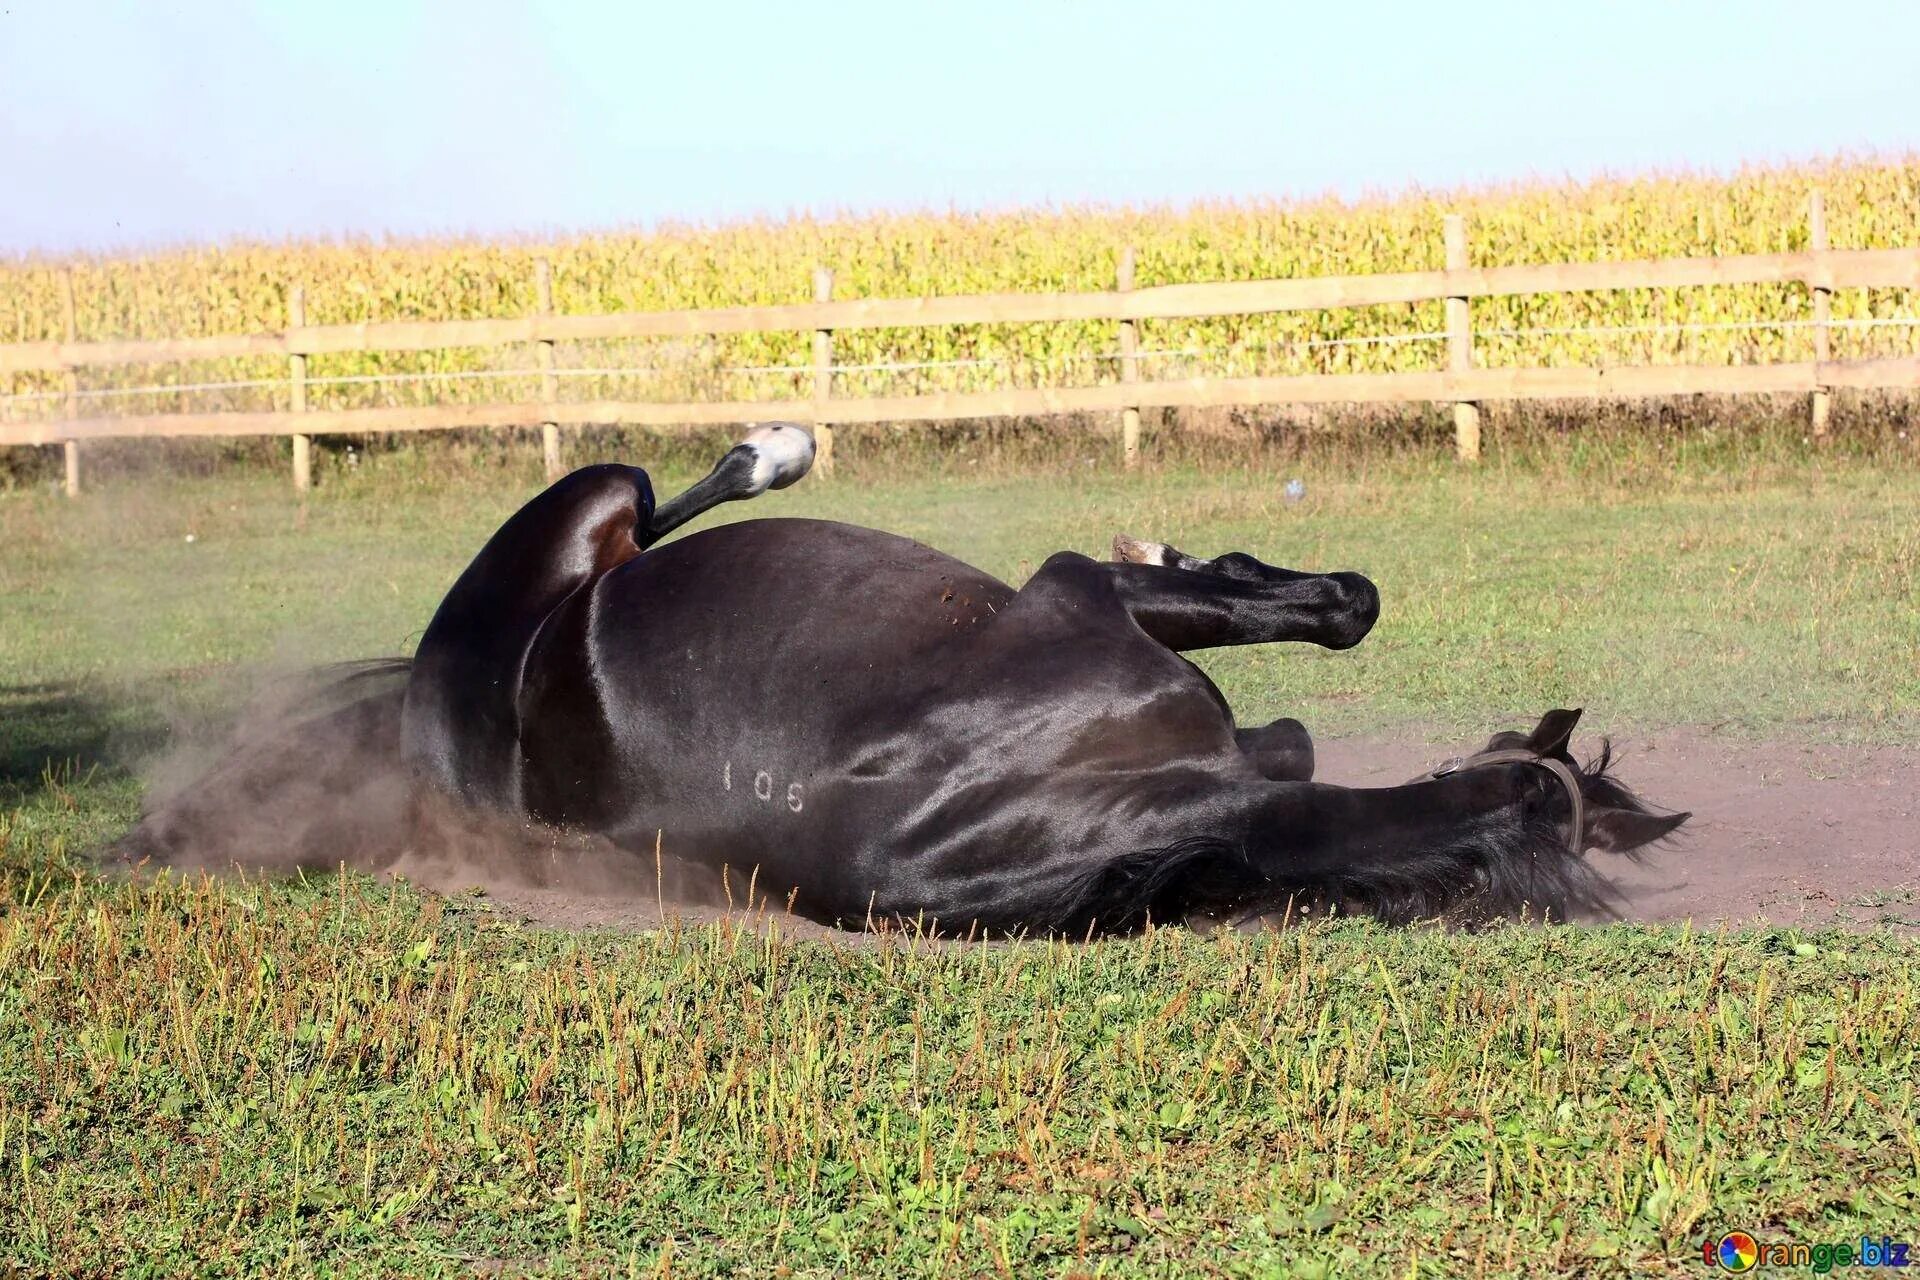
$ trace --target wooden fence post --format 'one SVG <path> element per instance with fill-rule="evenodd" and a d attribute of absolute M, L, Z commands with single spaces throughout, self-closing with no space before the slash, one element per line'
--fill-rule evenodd
<path fill-rule="evenodd" d="M 1473 366 L 1473 348 L 1469 302 L 1466 296 L 1449 296 L 1445 303 L 1448 339 L 1448 367 L 1450 372 L 1461 373 L 1470 371 Z M 1480 456 L 1481 435 L 1479 406 L 1471 402 L 1457 402 L 1454 407 L 1456 457 L 1463 461 L 1476 461 Z M 1444 217 L 1445 265 L 1448 270 L 1463 270 L 1469 266 L 1465 226 L 1462 215 L 1450 214 Z"/>
<path fill-rule="evenodd" d="M 311 488 L 311 435 L 296 432 L 292 437 L 292 478 L 295 492 L 305 492 Z M 289 356 L 290 376 L 290 410 L 297 415 L 308 411 L 307 357 L 299 352 Z M 305 326 L 304 286 L 296 284 L 290 288 L 288 299 L 288 330 L 298 330 Z"/>
<path fill-rule="evenodd" d="M 1124 384 L 1138 382 L 1137 325 L 1131 318 L 1119 321 L 1120 379 Z M 1123 408 L 1121 416 L 1121 447 L 1123 467 L 1133 469 L 1139 465 L 1140 409 L 1136 406 Z M 1135 272 L 1135 250 L 1130 244 L 1123 249 L 1116 270 L 1116 292 L 1125 293 L 1133 291 Z"/>
<path fill-rule="evenodd" d="M 1813 335 L 1817 382 L 1825 365 L 1831 360 L 1830 335 L 1831 290 L 1817 283 L 1812 291 Z M 1823 193 L 1817 190 L 1811 193 L 1809 200 L 1810 248 L 1817 253 L 1824 253 L 1829 247 Z M 1824 384 L 1818 384 L 1812 395 L 1811 408 L 1811 433 L 1816 442 L 1824 442 L 1828 431 L 1830 412 L 1830 392 Z"/>
<path fill-rule="evenodd" d="M 68 498 L 77 497 L 81 491 L 81 468 L 79 442 L 73 438 L 63 441 L 64 493 Z M 65 338 L 70 344 L 79 341 L 72 269 L 68 267 L 62 269 L 62 301 Z M 78 370 L 73 364 L 67 364 L 63 372 L 66 417 L 70 421 L 79 419 Z"/>
<path fill-rule="evenodd" d="M 832 330 L 819 329 L 814 331 L 812 348 L 814 383 L 813 390 L 814 411 L 815 465 L 823 476 L 832 476 L 834 469 L 834 429 L 827 415 L 829 402 L 832 397 Z M 821 265 L 815 268 L 813 276 L 815 302 L 829 302 L 832 296 L 833 271 Z"/>
<path fill-rule="evenodd" d="M 541 373 L 540 387 L 543 406 L 553 406 L 559 399 L 554 342 L 549 337 L 537 341 L 537 357 Z M 545 478 L 551 482 L 563 473 L 558 424 L 552 421 L 542 421 L 541 428 L 543 466 Z M 537 310 L 541 316 L 553 315 L 551 265 L 548 257 L 540 256 L 534 260 Z"/>

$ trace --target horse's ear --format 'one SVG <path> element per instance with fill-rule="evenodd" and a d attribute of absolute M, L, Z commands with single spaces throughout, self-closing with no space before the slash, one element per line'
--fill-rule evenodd
<path fill-rule="evenodd" d="M 1540 721 L 1527 741 L 1527 747 L 1540 755 L 1551 755 L 1564 752 L 1572 733 L 1582 714 L 1582 709 L 1556 709 L 1548 712 Z"/>
<path fill-rule="evenodd" d="M 1609 853 L 1625 853 L 1669 836 L 1692 816 L 1690 812 L 1660 815 L 1619 808 L 1596 808 L 1589 811 L 1584 842 L 1590 848 Z"/>

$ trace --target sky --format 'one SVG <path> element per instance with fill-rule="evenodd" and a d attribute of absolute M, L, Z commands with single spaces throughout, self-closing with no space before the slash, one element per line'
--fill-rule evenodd
<path fill-rule="evenodd" d="M 808 213 L 1308 197 L 1681 168 L 1715 170 L 1845 153 L 1889 154 L 1920 148 L 1920 2 L 1422 0 L 1418 3 L 1013 0 L 733 3 L 722 0 L 531 5 L 360 0 L 251 4 L 234 1 L 0 0 L 0 253 L 91 251 L 303 236 L 531 235 Z"/>

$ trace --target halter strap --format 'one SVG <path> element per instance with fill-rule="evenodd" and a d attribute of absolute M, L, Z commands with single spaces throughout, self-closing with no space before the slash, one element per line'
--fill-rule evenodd
<path fill-rule="evenodd" d="M 1456 773 L 1511 763 L 1531 764 L 1546 769 L 1558 779 L 1570 799 L 1572 815 L 1569 847 L 1576 857 L 1581 856 L 1584 831 L 1584 800 L 1575 773 L 1563 761 L 1522 748 L 1510 748 L 1482 752 L 1471 756 L 1450 758 L 1430 772 L 1411 780 L 1416 783 L 1441 779 Z"/>

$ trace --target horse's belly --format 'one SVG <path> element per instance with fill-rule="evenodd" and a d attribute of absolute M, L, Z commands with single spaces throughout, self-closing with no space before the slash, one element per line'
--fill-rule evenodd
<path fill-rule="evenodd" d="M 712 866 L 723 862 L 775 894 L 797 889 L 808 914 L 857 914 L 897 889 L 903 902 L 954 874 L 964 881 L 996 861 L 1069 858 L 1096 844 L 1153 836 L 1152 807 L 1128 803 L 1128 793 L 1161 769 L 1234 751 L 1231 729 L 1204 677 L 1121 618 L 1111 626 L 1091 617 L 1066 637 L 1023 630 L 1007 586 L 918 544 L 862 530 L 801 520 L 723 526 L 649 552 L 606 575 L 595 589 L 577 658 L 546 653 L 543 663 L 578 661 L 594 714 L 567 711 L 536 735 L 574 763 L 572 787 L 591 794 L 592 825 L 629 847 L 650 849 L 656 837 L 668 853 Z"/>

